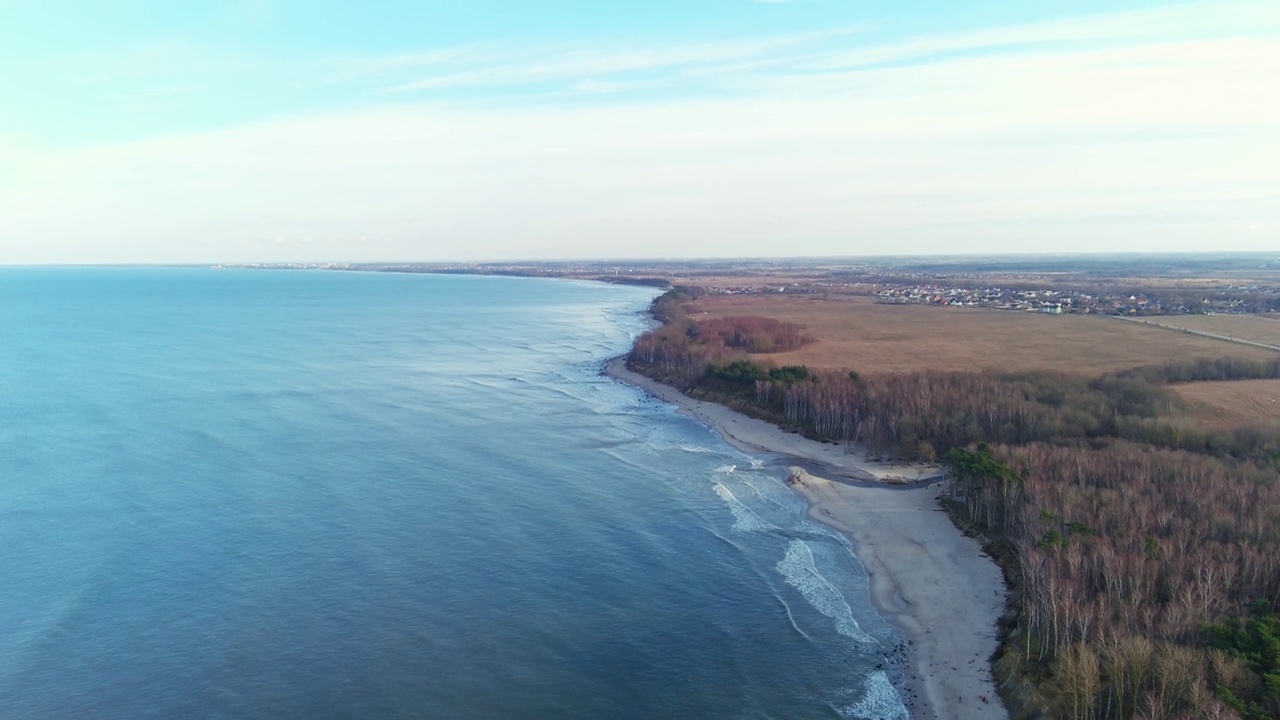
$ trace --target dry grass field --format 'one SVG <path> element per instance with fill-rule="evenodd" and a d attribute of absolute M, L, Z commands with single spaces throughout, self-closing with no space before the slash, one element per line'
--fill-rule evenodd
<path fill-rule="evenodd" d="M 1144 321 L 1172 329 L 1187 330 L 1280 347 L 1280 323 L 1266 316 L 1254 315 L 1191 315 L 1187 316 L 1164 316 L 1144 318 Z"/>
<path fill-rule="evenodd" d="M 794 352 L 768 355 L 777 364 L 804 364 L 816 369 L 851 369 L 866 373 L 930 369 L 1018 371 L 1048 369 L 1091 375 L 1174 360 L 1231 356 L 1255 359 L 1274 359 L 1274 351 L 1104 317 L 1042 314 L 987 309 L 878 304 L 866 297 L 816 298 L 779 295 L 710 295 L 699 298 L 691 309 L 693 318 L 747 315 L 765 316 L 804 325 L 819 341 Z"/>
<path fill-rule="evenodd" d="M 1216 428 L 1227 429 L 1235 427 L 1280 422 L 1280 380 L 1274 379 L 1194 383 L 1173 386 L 1174 390 L 1190 405 L 1194 416 L 1202 423 Z"/>

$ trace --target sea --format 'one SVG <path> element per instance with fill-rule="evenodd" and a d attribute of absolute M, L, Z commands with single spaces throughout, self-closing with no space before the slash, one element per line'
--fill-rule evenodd
<path fill-rule="evenodd" d="M 293 270 L 188 268 L 2 268 L 0 272 L 0 718 L 494 718 L 845 718 L 892 719 L 908 717 L 886 658 L 903 637 L 870 606 L 867 576 L 845 539 L 806 518 L 804 502 L 785 487 L 777 460 L 743 454 L 676 409 L 600 372 L 646 328 L 650 288 L 551 279 Z"/>

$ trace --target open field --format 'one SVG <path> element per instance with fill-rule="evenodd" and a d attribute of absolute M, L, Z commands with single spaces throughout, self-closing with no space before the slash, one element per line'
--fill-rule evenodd
<path fill-rule="evenodd" d="M 878 304 L 864 297 L 829 298 L 791 297 L 783 295 L 710 295 L 699 298 L 691 308 L 692 319 L 749 315 L 765 316 L 804 325 L 819 341 L 794 352 L 767 355 L 776 364 L 804 364 L 816 369 L 851 369 L 866 373 L 931 369 L 1017 371 L 1047 369 L 1090 375 L 1177 360 L 1228 356 L 1262 360 L 1275 358 L 1275 351 L 1103 317 L 1041 314 L 987 309 Z"/>
<path fill-rule="evenodd" d="M 1176 385 L 1172 388 L 1188 403 L 1195 418 L 1205 425 L 1222 429 L 1280 422 L 1280 380 L 1273 379 L 1193 383 Z"/>
<path fill-rule="evenodd" d="M 1263 315 L 1210 315 L 1162 316 L 1142 318 L 1143 322 L 1168 328 L 1202 333 L 1250 342 L 1280 347 L 1280 323 L 1271 318 L 1274 313 Z"/>

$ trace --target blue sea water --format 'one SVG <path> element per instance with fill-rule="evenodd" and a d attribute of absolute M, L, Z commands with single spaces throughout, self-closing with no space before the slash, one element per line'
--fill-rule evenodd
<path fill-rule="evenodd" d="M 780 469 L 739 453 L 673 408 L 599 374 L 604 361 L 628 348 L 654 290 L 589 283 L 512 278 L 211 269 L 4 269 L 0 271 L 0 718 L 894 718 L 907 714 L 878 664 L 900 637 L 868 605 L 866 576 L 844 540 L 805 519 L 804 504 L 780 483 Z"/>

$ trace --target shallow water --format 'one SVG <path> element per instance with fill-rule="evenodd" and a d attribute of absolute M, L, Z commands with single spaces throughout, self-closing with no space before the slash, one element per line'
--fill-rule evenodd
<path fill-rule="evenodd" d="M 868 605 L 865 574 L 842 539 L 804 518 L 805 505 L 779 482 L 778 471 L 723 445 L 710 431 L 642 393 L 598 375 L 604 360 L 627 349 L 654 291 L 597 284 L 512 278 L 198 269 L 0 269 L 0 638 L 0 717 L 739 718 L 902 717 L 906 712 L 877 665 L 899 637 Z"/>

